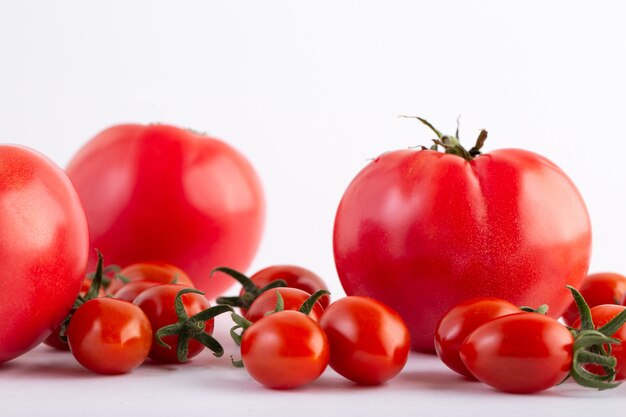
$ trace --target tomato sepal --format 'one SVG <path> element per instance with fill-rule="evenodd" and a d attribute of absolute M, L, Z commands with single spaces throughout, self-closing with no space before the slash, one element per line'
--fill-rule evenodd
<path fill-rule="evenodd" d="M 247 309 L 260 294 L 271 289 L 279 287 L 286 287 L 287 285 L 286 281 L 279 279 L 273 281 L 262 287 L 257 286 L 248 276 L 234 269 L 226 267 L 217 267 L 212 270 L 210 275 L 211 277 L 217 272 L 222 272 L 233 278 L 242 285 L 244 292 L 241 296 L 223 297 L 219 297 L 215 300 L 218 304 Z"/>

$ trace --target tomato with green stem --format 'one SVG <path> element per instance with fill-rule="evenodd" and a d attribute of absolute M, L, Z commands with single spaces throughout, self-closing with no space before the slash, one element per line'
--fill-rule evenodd
<path fill-rule="evenodd" d="M 621 304 L 626 292 L 626 277 L 620 274 L 609 272 L 601 272 L 588 275 L 583 282 L 579 290 L 589 307 L 605 304 Z M 568 325 L 572 325 L 579 317 L 578 309 L 576 303 L 573 301 L 562 317 Z"/>
<path fill-rule="evenodd" d="M 252 322 L 256 322 L 268 314 L 274 311 L 278 301 L 278 296 L 282 297 L 283 306 L 282 310 L 299 310 L 304 302 L 311 297 L 311 294 L 297 288 L 281 287 L 270 291 L 266 291 L 260 294 L 251 304 L 245 315 L 246 319 Z M 316 302 L 308 315 L 318 323 L 324 312 L 324 309 L 321 304 L 321 300 L 328 298 L 325 294 Z"/>

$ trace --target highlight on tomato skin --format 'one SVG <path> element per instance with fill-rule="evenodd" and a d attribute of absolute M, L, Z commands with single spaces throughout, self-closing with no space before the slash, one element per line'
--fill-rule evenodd
<path fill-rule="evenodd" d="M 320 324 L 328 339 L 330 351 L 330 367 L 344 377 L 358 384 L 365 385 L 380 385 L 393 378 L 401 372 L 407 362 L 410 351 L 410 336 L 407 326 L 399 315 L 389 307 L 371 298 L 355 296 L 348 296 L 333 302 L 323 313 Z"/>
<path fill-rule="evenodd" d="M 579 290 L 589 307 L 605 304 L 623 304 L 624 297 L 626 296 L 626 277 L 620 274 L 612 272 L 599 272 L 587 276 L 581 285 Z M 575 303 L 573 302 L 564 313 L 563 318 L 566 324 L 571 325 L 580 317 Z"/>

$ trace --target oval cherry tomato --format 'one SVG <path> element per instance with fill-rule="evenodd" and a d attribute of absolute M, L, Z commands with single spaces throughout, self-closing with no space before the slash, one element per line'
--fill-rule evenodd
<path fill-rule="evenodd" d="M 462 302 L 446 313 L 438 324 L 435 334 L 435 349 L 442 362 L 455 372 L 468 377 L 473 378 L 472 374 L 465 366 L 460 357 L 460 349 L 463 342 L 472 332 L 483 324 L 497 317 L 521 312 L 520 308 L 509 302 L 498 298 L 488 297 L 479 297 Z"/>
<path fill-rule="evenodd" d="M 242 360 L 247 371 L 255 380 L 267 387 L 275 389 L 285 389 L 299 387 L 315 380 L 324 372 L 329 360 L 329 352 L 328 341 L 324 332 L 317 323 L 305 314 L 295 311 L 282 311 L 262 318 L 244 331 L 241 342 L 241 350 Z"/>
<path fill-rule="evenodd" d="M 0 144 L 0 273 L 0 363 L 16 358 L 39 344 L 60 324 L 72 307 L 85 275 L 88 253 L 88 232 L 86 218 L 78 196 L 66 174 L 51 161 L 39 153 L 22 147 Z"/>
<path fill-rule="evenodd" d="M 588 275 L 583 282 L 579 290 L 589 307 L 605 304 L 622 304 L 622 300 L 626 292 L 626 277 L 617 273 L 603 272 Z M 579 317 L 578 309 L 575 303 L 572 303 L 563 315 L 563 318 L 568 325 L 572 325 Z"/>
<path fill-rule="evenodd" d="M 121 278 L 112 280 L 107 290 L 109 294 L 114 294 L 126 284 L 121 280 L 125 279 L 130 282 L 141 281 L 149 281 L 164 284 L 177 284 L 184 285 L 191 288 L 194 288 L 193 282 L 183 270 L 171 264 L 163 262 L 142 262 L 129 265 L 122 269 L 118 274 Z"/>
<path fill-rule="evenodd" d="M 135 299 L 140 294 L 147 289 L 155 286 L 162 285 L 162 284 L 158 282 L 148 281 L 133 281 L 127 284 L 126 284 L 116 291 L 113 296 L 114 298 L 130 302 L 132 303 Z"/>
<path fill-rule="evenodd" d="M 326 334 L 329 342 L 330 354 L 330 366 L 339 374 L 359 384 L 370 385 L 382 384 L 397 375 L 405 365 L 410 351 L 410 338 L 408 330 L 400 316 L 387 306 L 371 298 L 352 296 L 348 296 L 332 303 L 324 312 L 320 321 L 320 325 Z"/>
<path fill-rule="evenodd" d="M 66 169 L 83 202 L 89 223 L 92 247 L 100 249 L 110 263 L 121 265 L 158 259 L 177 265 L 189 274 L 195 285 L 212 298 L 224 291 L 233 282 L 225 277 L 209 278 L 211 270 L 219 265 L 227 265 L 245 271 L 256 251 L 261 237 L 264 215 L 264 204 L 260 182 L 250 163 L 238 152 L 224 142 L 192 131 L 165 125 L 143 125 L 130 124 L 115 126 L 103 131 L 81 149 Z"/>
<path fill-rule="evenodd" d="M 73 355 L 81 365 L 94 372 L 105 374 L 118 374 L 127 373 L 141 364 L 146 358 L 152 342 L 152 329 L 146 316 L 141 309 L 125 301 L 108 298 L 95 298 L 80 306 L 73 315 L 67 330 L 68 344 Z"/>
<path fill-rule="evenodd" d="M 246 319 L 252 322 L 256 322 L 268 314 L 275 310 L 277 303 L 277 297 L 276 292 L 279 292 L 283 299 L 284 303 L 284 310 L 299 310 L 302 304 L 312 295 L 296 288 L 281 287 L 264 292 L 259 295 L 256 300 L 252 303 L 246 314 Z M 318 300 L 313 307 L 309 315 L 314 321 L 319 322 L 324 310 L 320 302 Z M 325 296 L 324 298 L 329 298 Z"/>
<path fill-rule="evenodd" d="M 176 284 L 162 284 L 145 290 L 138 295 L 133 302 L 145 312 L 155 332 L 160 328 L 179 322 L 175 309 L 175 299 L 178 292 L 183 289 L 188 287 Z M 171 350 L 156 343 L 153 344 L 148 356 L 152 359 L 167 363 L 179 363 L 177 352 L 178 336 L 164 336 L 163 341 L 169 345 Z M 209 301 L 203 295 L 194 293 L 182 294 L 183 307 L 189 317 L 210 307 Z M 192 358 L 198 355 L 206 347 L 193 338 L 189 343 L 187 357 Z M 211 336 L 214 328 L 214 319 L 205 322 L 204 331 Z"/>
<path fill-rule="evenodd" d="M 382 301 L 400 313 L 411 331 L 413 349 L 432 351 L 436 325 L 444 314 L 460 301 L 479 296 L 491 296 L 505 299 L 517 305 L 550 305 L 550 316 L 559 317 L 572 301 L 564 285 L 579 286 L 587 273 L 591 251 L 591 225 L 583 199 L 571 180 L 554 163 L 535 153 L 517 149 L 504 149 L 478 155 L 475 151 L 467 160 L 453 153 L 462 153 L 456 138 L 440 136 L 451 146 L 447 153 L 430 150 L 399 150 L 383 154 L 364 168 L 349 185 L 338 208 L 334 230 L 334 253 L 337 270 L 346 294 L 368 296 Z"/>
<path fill-rule="evenodd" d="M 574 337 L 567 328 L 552 318 L 536 313 L 517 313 L 496 318 L 479 327 L 467 337 L 461 347 L 460 356 L 468 370 L 479 380 L 499 390 L 514 393 L 532 393 L 547 389 L 561 382 L 568 374 L 571 366 Z"/>
<path fill-rule="evenodd" d="M 328 290 L 324 281 L 315 273 L 305 268 L 293 265 L 273 265 L 260 270 L 251 276 L 251 280 L 259 287 L 261 288 L 274 281 L 281 279 L 285 281 L 287 287 L 300 289 L 310 294 L 312 294 L 319 290 Z M 324 309 L 329 305 L 330 297 L 325 295 L 318 301 Z M 245 291 L 242 287 L 240 294 L 242 296 Z M 241 314 L 245 315 L 246 313 L 243 309 Z"/>
<path fill-rule="evenodd" d="M 617 362 L 615 369 L 616 373 L 615 380 L 622 380 L 626 379 L 626 346 L 623 345 L 626 343 L 626 325 L 622 325 L 611 337 L 618 339 L 622 343 L 611 345 L 611 355 L 616 358 Z M 621 305 L 607 304 L 595 306 L 591 308 L 591 312 L 592 320 L 596 329 L 600 328 L 620 313 L 626 309 L 626 307 Z M 590 366 L 588 369 L 595 373 L 603 373 L 600 367 Z M 571 326 L 577 329 L 580 328 L 580 320 L 578 320 Z"/>

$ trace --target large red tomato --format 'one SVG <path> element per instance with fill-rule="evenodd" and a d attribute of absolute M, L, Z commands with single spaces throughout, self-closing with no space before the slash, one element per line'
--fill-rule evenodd
<path fill-rule="evenodd" d="M 157 260 L 174 264 L 189 274 L 196 286 L 212 299 L 233 283 L 227 276 L 209 278 L 212 268 L 223 265 L 242 270 L 249 265 L 260 241 L 264 216 L 264 204 L 260 182 L 253 168 L 243 156 L 224 142 L 187 130 L 165 125 L 118 125 L 103 131 L 81 149 L 68 166 L 67 171 L 82 200 L 89 223 L 91 246 L 100 250 L 109 263 L 125 266 L 133 263 Z"/>
<path fill-rule="evenodd" d="M 0 323 L 0 363 L 21 355 L 41 342 L 57 327 L 70 310 L 79 291 L 85 274 L 88 255 L 88 234 L 86 218 L 77 194 L 64 172 L 51 161 L 39 154 L 22 147 L 0 145 Z"/>
<path fill-rule="evenodd" d="M 413 349 L 433 351 L 433 335 L 437 323 L 444 313 L 463 300 L 480 296 L 503 298 L 515 304 L 535 306 L 546 303 L 550 306 L 549 316 L 559 317 L 571 301 L 566 284 L 578 287 L 588 270 L 591 246 L 591 227 L 585 204 L 573 183 L 555 164 L 540 155 L 520 149 L 506 149 L 480 154 L 478 146 L 468 151 L 461 147 L 457 138 L 438 133 L 438 143 L 446 144 L 446 153 L 433 150 L 400 150 L 381 155 L 364 168 L 350 184 L 338 208 L 334 231 L 334 255 L 339 276 L 347 294 L 370 296 L 387 304 L 399 312 L 410 329 Z"/>

